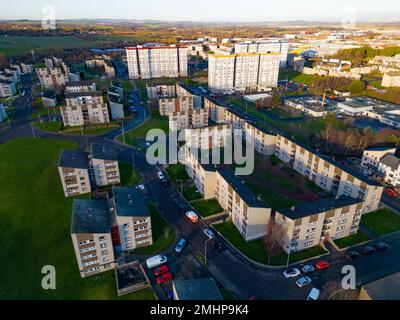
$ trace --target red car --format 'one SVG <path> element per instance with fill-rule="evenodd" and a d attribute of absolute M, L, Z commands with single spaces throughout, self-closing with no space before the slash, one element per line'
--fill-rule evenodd
<path fill-rule="evenodd" d="M 397 198 L 400 198 L 400 196 L 392 189 L 388 188 L 383 191 L 390 196 Z"/>
<path fill-rule="evenodd" d="M 155 276 L 159 276 L 168 272 L 169 270 L 169 269 L 167 265 L 163 265 L 159 267 L 154 270 L 154 274 Z"/>
<path fill-rule="evenodd" d="M 329 267 L 331 265 L 326 261 L 318 261 L 316 264 L 316 268 L 319 270 L 325 269 Z"/>
<path fill-rule="evenodd" d="M 163 274 L 157 278 L 157 283 L 160 284 L 167 282 L 171 280 L 172 280 L 172 274 L 168 272 L 168 273 Z"/>

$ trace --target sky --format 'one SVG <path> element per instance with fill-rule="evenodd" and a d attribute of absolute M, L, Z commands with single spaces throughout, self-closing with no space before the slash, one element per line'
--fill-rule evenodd
<path fill-rule="evenodd" d="M 49 5 L 54 7 L 56 19 L 79 19 L 86 18 L 90 19 L 99 18 L 116 19 L 163 20 L 168 21 L 241 22 L 282 21 L 302 20 L 315 21 L 342 21 L 345 16 L 360 22 L 371 21 L 400 21 L 400 0 L 394 0 L 263 0 L 46 0 L 0 0 L 0 19 L 41 19 L 45 15 L 41 12 Z"/>

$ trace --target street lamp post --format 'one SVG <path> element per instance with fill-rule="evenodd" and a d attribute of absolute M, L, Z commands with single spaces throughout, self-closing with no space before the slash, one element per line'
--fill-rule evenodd
<path fill-rule="evenodd" d="M 181 193 L 183 197 L 183 180 L 175 180 L 181 183 Z"/>

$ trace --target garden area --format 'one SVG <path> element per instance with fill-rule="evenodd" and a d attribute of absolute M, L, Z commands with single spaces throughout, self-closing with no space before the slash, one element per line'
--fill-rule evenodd
<path fill-rule="evenodd" d="M 223 212 L 223 208 L 219 205 L 218 201 L 214 199 L 210 199 L 212 200 L 202 200 L 196 201 L 191 203 L 192 207 L 196 210 L 199 215 L 203 217 L 206 217 Z"/>
<path fill-rule="evenodd" d="M 341 249 L 357 245 L 358 244 L 362 243 L 369 240 L 369 239 L 365 234 L 360 231 L 359 232 L 353 235 L 346 237 L 340 239 L 334 240 L 335 244 Z"/>
<path fill-rule="evenodd" d="M 0 256 L 7 257 L 7 263 L 2 263 L 0 299 L 54 299 L 95 300 L 118 299 L 115 285 L 114 270 L 84 280 L 80 276 L 70 235 L 71 221 L 72 198 L 65 198 L 57 169 L 59 154 L 62 149 L 73 149 L 78 146 L 73 142 L 47 139 L 24 138 L 4 143 L 0 147 L 0 181 L 8 181 L 7 188 L 0 189 L 0 210 L 1 222 L 0 227 L 1 239 Z M 43 290 L 41 284 L 43 275 L 41 271 L 44 265 L 51 265 L 55 267 L 57 274 L 57 290 Z M 121 297 L 121 299 L 155 299 L 151 290 L 146 289 L 141 291 Z"/>
<path fill-rule="evenodd" d="M 141 181 L 141 177 L 139 173 L 134 169 L 132 167 L 132 163 L 124 162 L 119 162 L 119 168 L 121 180 L 121 185 L 124 186 L 132 186 L 137 184 Z"/>

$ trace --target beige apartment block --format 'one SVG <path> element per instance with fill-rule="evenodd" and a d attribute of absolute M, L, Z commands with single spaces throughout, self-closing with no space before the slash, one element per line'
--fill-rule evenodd
<path fill-rule="evenodd" d="M 267 233 L 267 226 L 270 220 L 271 214 L 271 208 L 266 204 L 255 196 L 252 192 L 243 182 L 239 177 L 235 176 L 232 172 L 220 170 L 216 170 L 215 198 L 216 198 L 223 209 L 228 212 L 234 224 L 246 242 L 264 237 Z"/>
<path fill-rule="evenodd" d="M 64 126 L 81 126 L 93 124 L 105 123 L 109 123 L 108 105 L 104 102 L 101 90 L 94 92 L 74 92 L 66 93 L 66 106 L 60 106 Z"/>
<path fill-rule="evenodd" d="M 282 247 L 286 252 L 294 252 L 303 250 L 318 245 L 323 239 L 330 238 L 334 240 L 349 236 L 357 233 L 363 210 L 363 201 L 359 199 L 343 196 L 339 197 L 319 200 L 302 204 L 298 206 L 277 211 L 275 215 L 275 222 L 283 227 L 284 235 L 280 240 Z"/>
<path fill-rule="evenodd" d="M 386 154 L 380 161 L 378 168 L 378 172 L 385 182 L 395 187 L 396 187 L 400 186 L 400 158 L 396 156 L 393 154 Z"/>
<path fill-rule="evenodd" d="M 74 196 L 91 192 L 91 186 L 89 172 L 89 154 L 86 152 L 75 151 L 69 150 L 62 150 L 59 161 L 58 168 L 59 173 L 64 193 L 66 197 Z"/>
<path fill-rule="evenodd" d="M 64 70 L 60 67 L 53 67 L 51 68 L 37 68 L 36 71 L 39 81 L 41 86 L 47 89 L 56 89 L 54 88 L 65 86 L 65 85 L 68 81 L 68 75 L 64 73 Z"/>
<path fill-rule="evenodd" d="M 169 115 L 169 127 L 171 131 L 177 131 L 185 129 L 198 128 L 208 126 L 208 109 L 196 109 L 194 110 L 182 111 L 174 112 Z"/>
<path fill-rule="evenodd" d="M 120 188 L 113 188 L 113 197 L 111 200 L 111 210 L 113 214 L 113 225 L 118 227 L 120 240 L 121 249 L 124 251 L 130 251 L 135 249 L 149 246 L 153 244 L 151 218 L 149 209 L 142 194 L 134 188 Z"/>
<path fill-rule="evenodd" d="M 366 169 L 377 169 L 381 160 L 385 155 L 390 154 L 394 155 L 396 151 L 396 148 L 389 148 L 385 147 L 381 148 L 377 147 L 379 148 L 371 148 L 364 151 L 362 159 L 361 166 Z"/>
<path fill-rule="evenodd" d="M 149 99 L 155 99 L 172 98 L 176 96 L 176 86 L 174 83 L 164 82 L 155 82 L 153 83 L 147 83 L 146 86 L 147 94 Z"/>
<path fill-rule="evenodd" d="M 390 71 L 392 72 L 385 73 L 382 79 L 382 81 L 381 85 L 384 87 L 400 87 L 400 71 Z"/>
<path fill-rule="evenodd" d="M 109 208 L 106 200 L 91 200 L 75 199 L 73 205 L 71 231 L 71 236 L 80 274 L 82 278 L 88 277 L 106 271 L 112 270 L 115 266 L 114 256 L 111 232 Z"/>
<path fill-rule="evenodd" d="M 232 145 L 232 129 L 231 125 L 223 124 L 221 125 L 211 126 L 203 128 L 193 129 L 184 129 L 185 141 L 186 145 L 189 147 L 201 149 L 222 148 L 229 144 Z"/>
<path fill-rule="evenodd" d="M 333 160 L 327 156 L 318 155 L 317 152 L 303 145 L 302 146 L 281 135 L 277 135 L 276 156 L 284 162 L 290 164 L 297 171 L 305 176 L 326 191 L 339 196 L 343 195 L 364 200 L 364 213 L 377 210 L 379 205 L 383 189 L 381 185 L 375 181 L 369 180 L 360 174 L 344 166 L 340 163 Z"/>
<path fill-rule="evenodd" d="M 147 79 L 167 77 L 188 77 L 188 66 L 187 47 L 172 45 L 166 46 L 139 46 L 126 48 L 126 52 L 127 58 L 129 75 L 130 79 Z"/>
<path fill-rule="evenodd" d="M 180 96 L 182 97 L 165 98 L 159 99 L 159 111 L 161 116 L 168 116 L 172 113 L 182 111 L 186 111 L 193 110 L 193 97 L 191 96 Z"/>
<path fill-rule="evenodd" d="M 92 144 L 91 151 L 90 159 L 91 165 L 96 183 L 99 187 L 111 185 L 118 185 L 121 183 L 119 167 L 118 159 L 118 155 L 115 150 L 98 144 Z"/>

